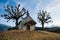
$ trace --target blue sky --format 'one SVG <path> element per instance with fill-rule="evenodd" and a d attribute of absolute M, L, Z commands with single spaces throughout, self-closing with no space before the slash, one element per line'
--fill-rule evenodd
<path fill-rule="evenodd" d="M 37 27 L 41 26 L 40 22 L 39 24 L 37 18 L 37 14 L 39 10 L 45 10 L 49 12 L 49 14 L 50 12 L 52 17 L 53 23 L 47 24 L 49 25 L 45 24 L 45 26 L 58 25 L 60 25 L 60 0 L 0 0 L 0 15 L 5 13 L 4 8 L 3 10 L 3 6 L 10 5 L 14 6 L 20 4 L 22 9 L 22 7 L 26 8 L 29 12 L 31 17 L 37 22 L 36 26 L 39 26 Z M 14 26 L 15 24 L 15 23 L 11 21 L 13 20 L 11 20 L 8 22 L 5 21 L 7 20 L 1 17 L 0 18 L 0 23 L 5 24 L 10 26 Z"/>

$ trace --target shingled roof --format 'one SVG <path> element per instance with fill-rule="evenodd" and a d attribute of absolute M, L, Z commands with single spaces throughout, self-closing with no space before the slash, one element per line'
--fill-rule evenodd
<path fill-rule="evenodd" d="M 31 22 L 34 22 L 35 25 L 36 23 L 32 18 L 31 16 L 28 16 L 22 20 L 21 23 L 24 24 Z"/>

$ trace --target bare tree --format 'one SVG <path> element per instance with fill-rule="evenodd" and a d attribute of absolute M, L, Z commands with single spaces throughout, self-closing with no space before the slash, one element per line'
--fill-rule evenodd
<path fill-rule="evenodd" d="M 3 18 L 8 19 L 7 22 L 12 19 L 13 20 L 17 23 L 16 24 L 15 28 L 18 29 L 18 23 L 19 25 L 21 21 L 17 21 L 23 16 L 25 16 L 23 15 L 27 13 L 25 12 L 27 12 L 25 8 L 22 8 L 20 11 L 20 4 L 17 5 L 19 6 L 12 6 L 6 5 L 8 6 L 4 7 L 5 11 L 9 13 L 7 14 L 1 15 L 1 17 L 5 17 Z"/>
<path fill-rule="evenodd" d="M 47 11 L 42 11 L 40 10 L 38 14 L 38 19 L 39 21 L 42 25 L 42 30 L 44 30 L 44 24 L 47 23 L 52 22 L 51 19 L 50 13 L 47 13 Z"/>

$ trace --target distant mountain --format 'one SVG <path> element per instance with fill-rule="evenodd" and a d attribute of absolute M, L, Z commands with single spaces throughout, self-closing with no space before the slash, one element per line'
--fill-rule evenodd
<path fill-rule="evenodd" d="M 4 24 L 0 24 L 0 32 L 3 32 L 9 29 L 10 28 L 12 27 Z"/>
<path fill-rule="evenodd" d="M 51 28 L 45 30 L 52 32 L 59 33 L 60 33 L 60 27 L 53 27 Z"/>
<path fill-rule="evenodd" d="M 57 26 L 56 26 L 54 27 L 49 28 L 45 27 L 45 30 L 51 32 L 60 33 L 60 25 L 59 27 Z M 35 27 L 35 30 L 42 30 L 42 27 Z"/>
<path fill-rule="evenodd" d="M 42 30 L 42 27 L 35 27 L 35 30 Z"/>

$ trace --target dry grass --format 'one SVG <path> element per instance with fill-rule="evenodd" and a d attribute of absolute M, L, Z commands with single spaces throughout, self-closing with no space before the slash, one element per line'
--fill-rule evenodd
<path fill-rule="evenodd" d="M 12 31 L 8 31 L 1 33 L 0 34 L 0 40 L 60 40 L 60 34 L 53 33 L 44 31 L 28 31 L 16 30 L 10 30 Z"/>

